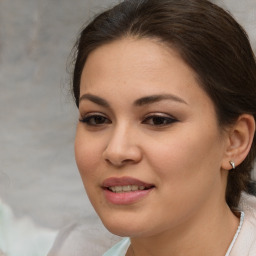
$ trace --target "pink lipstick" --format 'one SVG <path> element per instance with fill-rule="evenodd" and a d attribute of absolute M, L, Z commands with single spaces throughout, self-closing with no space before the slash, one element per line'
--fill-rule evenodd
<path fill-rule="evenodd" d="M 104 181 L 102 187 L 104 190 L 104 194 L 107 200 L 108 201 L 113 204 L 122 205 L 132 204 L 144 198 L 153 190 L 154 186 L 153 184 L 149 184 L 134 178 L 130 177 L 123 177 L 119 178 L 115 177 L 112 177 L 105 180 Z"/>

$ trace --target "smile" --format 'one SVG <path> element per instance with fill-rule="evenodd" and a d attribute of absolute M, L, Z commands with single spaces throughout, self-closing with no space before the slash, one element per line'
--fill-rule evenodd
<path fill-rule="evenodd" d="M 132 185 L 128 185 L 126 186 L 112 186 L 108 188 L 111 191 L 117 193 L 129 192 L 134 191 L 144 190 L 147 188 L 144 186 Z"/>
<path fill-rule="evenodd" d="M 144 198 L 148 197 L 151 192 L 155 187 L 153 184 L 150 184 L 139 180 L 132 177 L 112 177 L 103 181 L 102 188 L 104 192 L 104 196 L 107 201 L 112 204 L 119 205 L 128 205 L 133 204 L 144 199 Z"/>

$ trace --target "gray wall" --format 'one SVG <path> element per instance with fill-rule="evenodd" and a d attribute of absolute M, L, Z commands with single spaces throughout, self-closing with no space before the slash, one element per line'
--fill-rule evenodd
<path fill-rule="evenodd" d="M 76 37 L 78 30 L 87 19 L 95 14 L 98 10 L 110 5 L 111 1 L 75 0 L 0 0 L 0 121 L 0 195 L 13 209 L 17 216 L 29 215 L 37 222 L 50 227 L 58 227 L 75 217 L 89 214 L 93 211 L 86 197 L 74 160 L 73 144 L 77 114 L 76 108 L 69 93 L 69 77 L 66 71 L 66 65 L 67 59 Z"/>
<path fill-rule="evenodd" d="M 66 72 L 66 63 L 67 59 L 80 27 L 87 19 L 95 14 L 98 10 L 110 5 L 114 1 L 75 0 L 0 0 L 0 157 L 0 195 L 13 209 L 17 217 L 28 215 L 38 223 L 50 227 L 57 228 L 72 220 L 90 215 L 93 211 L 85 194 L 75 163 L 73 151 L 73 144 L 77 115 L 76 109 L 69 94 L 69 76 Z M 255 18 L 256 8 L 255 0 L 250 1 L 230 0 L 225 2 L 247 29 L 255 46 L 256 36 Z"/>

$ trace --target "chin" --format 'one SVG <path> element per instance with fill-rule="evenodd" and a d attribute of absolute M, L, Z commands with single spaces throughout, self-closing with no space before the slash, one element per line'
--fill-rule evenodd
<path fill-rule="evenodd" d="M 112 220 L 101 219 L 103 224 L 108 230 L 110 232 L 115 235 L 122 237 L 140 237 L 144 232 L 142 225 L 137 225 L 140 223 L 132 221 L 131 221 L 127 218 L 123 218 L 123 220 L 112 219 Z"/>

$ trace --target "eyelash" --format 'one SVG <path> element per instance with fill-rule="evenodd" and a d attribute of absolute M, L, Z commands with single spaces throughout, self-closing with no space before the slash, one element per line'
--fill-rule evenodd
<path fill-rule="evenodd" d="M 108 118 L 103 115 L 99 114 L 90 114 L 85 116 L 78 120 L 83 123 L 84 123 L 89 126 L 100 126 L 106 124 L 110 124 L 111 122 Z M 97 121 L 102 121 L 104 122 L 97 123 Z M 93 124 L 92 122 L 93 120 Z"/>
<path fill-rule="evenodd" d="M 144 124 L 148 124 L 152 126 L 161 127 L 167 126 L 178 121 L 176 118 L 169 116 L 165 116 L 158 114 L 153 114 L 155 115 L 150 115 L 145 118 L 142 123 Z M 148 122 L 151 120 L 152 122 Z M 156 123 L 154 123 L 155 120 Z M 160 124 L 159 122 L 160 120 Z"/>
<path fill-rule="evenodd" d="M 142 122 L 142 124 L 147 124 L 152 126 L 161 127 L 167 126 L 178 121 L 176 118 L 169 116 L 163 116 L 159 114 L 154 114 L 147 116 Z M 83 123 L 84 123 L 89 126 L 93 126 L 98 127 L 106 124 L 110 124 L 112 123 L 108 118 L 103 115 L 99 114 L 89 114 L 78 120 Z"/>

